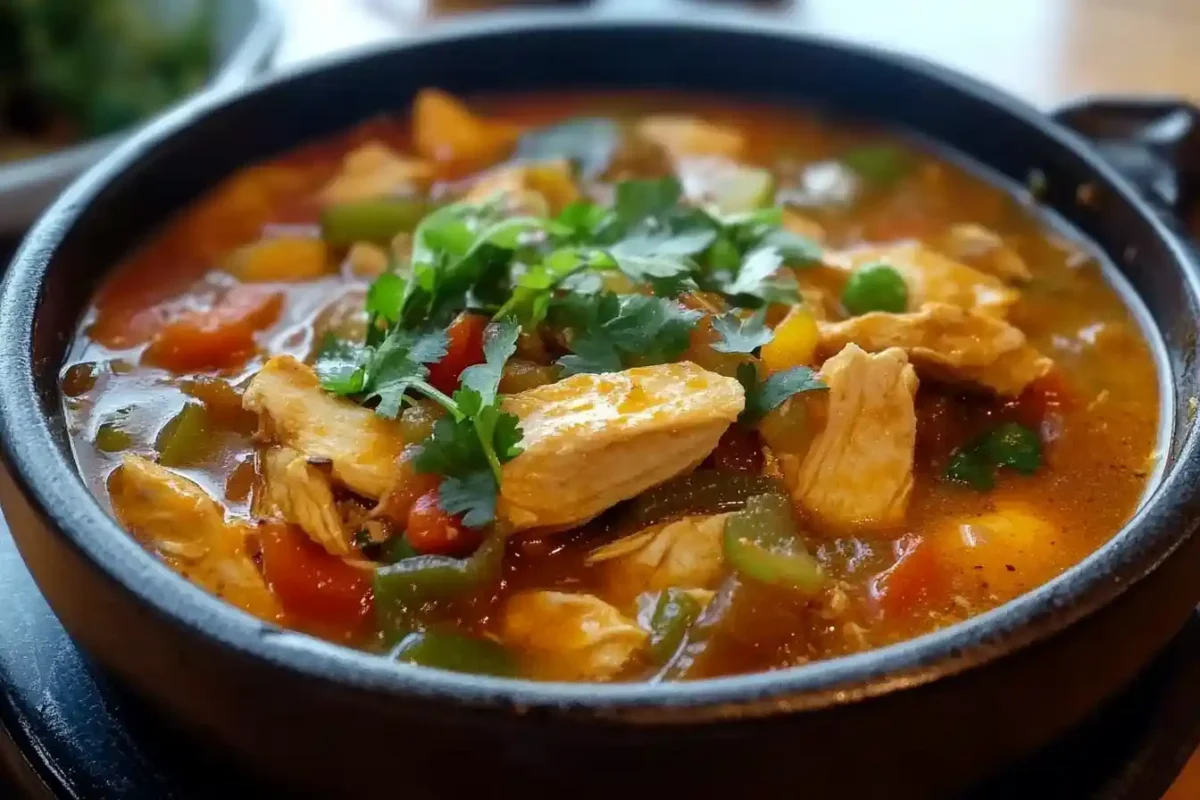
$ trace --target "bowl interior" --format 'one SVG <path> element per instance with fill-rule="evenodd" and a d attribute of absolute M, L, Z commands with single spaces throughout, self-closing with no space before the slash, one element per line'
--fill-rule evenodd
<path fill-rule="evenodd" d="M 1113 597 L 1178 543 L 1194 510 L 1195 442 L 1189 404 L 1196 391 L 1193 365 L 1200 305 L 1196 276 L 1179 245 L 1118 177 L 1075 137 L 1029 107 L 955 74 L 911 59 L 743 24 L 591 21 L 540 15 L 477 21 L 448 27 L 424 39 L 279 78 L 247 93 L 198 99 L 152 125 L 77 183 L 44 217 L 23 247 L 0 295 L 0 413 L 10 464 L 55 525 L 102 567 L 152 605 L 232 647 L 317 675 L 386 690 L 530 704 L 712 704 L 780 694 L 807 694 L 818 704 L 852 687 L 868 693 L 957 670 L 1048 634 Z M 562 88 L 654 88 L 704 92 L 817 108 L 913 132 L 941 143 L 1013 184 L 1023 185 L 1034 172 L 1044 177 L 1043 202 L 1097 245 L 1141 299 L 1163 340 L 1164 381 L 1170 385 L 1163 481 L 1155 496 L 1109 544 L 1058 579 L 994 611 L 942 631 L 879 650 L 774 673 L 669 685 L 575 685 L 503 680 L 408 667 L 273 628 L 225 605 L 160 566 L 109 519 L 76 475 L 58 398 L 57 375 L 81 312 L 102 276 L 173 214 L 237 168 L 348 127 L 378 112 L 406 108 L 418 89 L 431 84 L 462 94 Z M 1075 201 L 1085 183 L 1097 188 L 1088 204 Z"/>

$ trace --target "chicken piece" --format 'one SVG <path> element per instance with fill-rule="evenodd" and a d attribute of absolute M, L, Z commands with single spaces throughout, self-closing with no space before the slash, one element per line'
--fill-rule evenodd
<path fill-rule="evenodd" d="M 745 147 L 745 141 L 740 132 L 735 129 L 690 117 L 668 116 L 651 116 L 642 120 L 636 127 L 637 135 L 660 146 L 674 158 L 693 156 L 718 156 L 734 160 L 740 157 Z"/>
<path fill-rule="evenodd" d="M 499 513 L 517 529 L 571 526 L 590 519 L 602 511 L 701 463 L 744 407 L 744 392 L 737 380 L 709 372 L 687 361 L 632 369 L 610 374 L 581 374 L 511 396 L 504 401 L 504 409 L 520 418 L 524 451 L 503 467 Z"/>
<path fill-rule="evenodd" d="M 990 603 L 1006 601 L 1033 589 L 1062 572 L 1076 561 L 1070 549 L 1064 546 L 1062 530 L 1024 502 L 999 500 L 992 511 L 952 521 L 933 532 L 930 541 L 939 563 L 951 572 L 950 579 L 956 591 L 973 601 Z"/>
<path fill-rule="evenodd" d="M 849 529 L 887 527 L 903 521 L 912 487 L 916 421 L 913 399 L 919 382 L 903 350 L 893 348 L 871 356 L 852 343 L 824 364 L 818 375 L 829 388 L 824 424 L 799 462 L 796 454 L 777 452 L 794 499 L 821 526 L 832 531 Z"/>
<path fill-rule="evenodd" d="M 362 496 L 378 500 L 391 487 L 398 473 L 397 460 L 403 450 L 404 442 L 399 425 L 347 400 L 331 396 L 323 390 L 316 375 L 309 367 L 289 356 L 278 356 L 269 360 L 246 388 L 242 406 L 259 415 L 260 431 L 265 438 L 298 451 L 311 460 L 329 460 L 332 480 Z"/>
<path fill-rule="evenodd" d="M 704 589 L 712 586 L 719 580 L 723 564 L 722 536 L 728 513 L 712 516 L 689 516 L 670 522 L 652 526 L 636 534 L 610 543 L 592 551 L 587 558 L 587 564 L 601 564 L 608 598 L 620 598 L 621 603 L 631 602 L 642 592 L 671 588 Z"/>
<path fill-rule="evenodd" d="M 321 200 L 327 204 L 346 203 L 407 194 L 427 188 L 434 176 L 433 166 L 427 161 L 401 156 L 380 142 L 371 141 L 345 156 L 340 172 L 321 191 Z"/>
<path fill-rule="evenodd" d="M 950 382 L 967 382 L 992 391 L 1001 396 L 1017 396 L 1031 382 L 1044 375 L 1052 368 L 1053 362 L 1027 343 L 1025 335 L 1010 323 L 983 313 L 940 303 L 929 303 L 916 313 L 896 314 L 873 312 L 839 322 L 820 324 L 820 349 L 827 353 L 838 352 L 850 342 L 872 353 L 895 347 L 903 349 L 923 376 Z"/>
<path fill-rule="evenodd" d="M 895 268 L 905 280 L 908 290 L 908 310 L 915 311 L 928 302 L 938 302 L 976 310 L 1002 318 L 1019 297 L 1019 292 L 1009 287 L 998 278 L 951 259 L 917 242 L 909 242 L 889 246 L 861 248 L 827 255 L 826 260 L 830 265 L 848 271 L 868 264 L 883 263 Z"/>
<path fill-rule="evenodd" d="M 256 498 L 256 512 L 265 517 L 278 516 L 297 526 L 333 556 L 346 556 L 351 554 L 350 537 L 342 522 L 327 474 L 298 451 L 288 447 L 277 447 L 262 453 L 263 482 L 260 497 Z"/>
<path fill-rule="evenodd" d="M 937 249 L 949 257 L 1009 282 L 1027 282 L 1033 277 L 1024 259 L 995 232 L 978 224 L 964 223 L 951 226 L 936 244 Z"/>
<path fill-rule="evenodd" d="M 572 175 L 571 166 L 566 160 L 559 159 L 537 163 L 502 166 L 487 173 L 473 185 L 463 200 L 472 203 L 481 203 L 502 195 L 506 197 L 512 211 L 538 216 L 546 216 L 560 211 L 571 202 L 579 199 L 580 195 Z"/>
<path fill-rule="evenodd" d="M 607 603 L 592 595 L 539 590 L 517 594 L 509 600 L 504 610 L 501 638 L 506 645 L 524 654 L 537 678 L 553 680 L 607 680 L 621 672 L 646 644 L 648 633 Z"/>
<path fill-rule="evenodd" d="M 223 507 L 194 482 L 144 458 L 131 454 L 124 457 L 121 465 L 108 479 L 108 488 L 113 511 L 119 522 L 142 543 L 158 552 L 177 572 L 217 596 L 264 620 L 278 621 L 282 610 L 244 547 L 249 526 L 240 522 L 226 520 Z"/>

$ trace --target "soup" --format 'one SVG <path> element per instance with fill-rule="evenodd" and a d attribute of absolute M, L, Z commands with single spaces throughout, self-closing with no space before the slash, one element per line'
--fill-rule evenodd
<path fill-rule="evenodd" d="M 697 98 L 643 94 L 480 99 L 469 105 L 436 89 L 419 93 L 410 118 L 385 118 L 235 174 L 170 224 L 103 282 L 82 322 L 60 383 L 80 473 L 137 541 L 189 580 L 256 617 L 410 664 L 554 680 L 682 680 L 782 668 L 886 645 L 944 627 L 1001 604 L 1053 578 L 1107 541 L 1134 512 L 1154 467 L 1159 400 L 1155 362 L 1137 323 L 1090 252 L 1019 201 L 955 164 L 875 130 L 786 111 Z"/>

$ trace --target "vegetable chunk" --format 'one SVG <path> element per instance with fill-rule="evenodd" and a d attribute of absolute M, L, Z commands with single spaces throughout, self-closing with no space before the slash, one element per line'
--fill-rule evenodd
<path fill-rule="evenodd" d="M 317 376 L 310 368 L 290 356 L 278 356 L 268 361 L 248 385 L 243 398 L 243 407 L 258 414 L 262 433 L 269 439 L 298 451 L 311 460 L 329 460 L 332 480 L 365 497 L 379 499 L 392 487 L 399 471 L 396 463 L 405 445 L 398 424 L 380 417 L 370 410 L 327 394 L 321 387 Z"/>
<path fill-rule="evenodd" d="M 893 348 L 873 356 L 852 344 L 825 363 L 818 375 L 830 389 L 825 423 L 797 467 L 794 454 L 779 454 L 795 500 L 824 528 L 835 531 L 853 528 L 887 527 L 903 521 L 912 487 L 916 421 L 913 399 L 919 382 L 903 351 Z"/>
<path fill-rule="evenodd" d="M 518 594 L 510 599 L 504 611 L 502 638 L 506 645 L 524 653 L 530 661 L 530 670 L 540 678 L 556 680 L 606 680 L 612 678 L 633 661 L 648 639 L 648 633 L 607 603 L 592 595 L 539 590 Z"/>
<path fill-rule="evenodd" d="M 616 504 L 699 464 L 715 447 L 720 438 L 744 407 L 744 391 L 737 381 L 683 362 L 601 374 L 579 374 L 557 383 L 532 389 L 506 399 L 503 408 L 520 419 L 524 452 L 504 466 L 499 511 L 517 529 L 577 525 Z"/>
<path fill-rule="evenodd" d="M 894 347 L 903 348 L 922 375 L 949 382 L 963 382 L 985 388 L 1003 396 L 1017 396 L 1027 386 L 1050 371 L 1054 363 L 1027 343 L 1025 335 L 1013 325 L 982 312 L 940 303 L 929 303 L 915 313 L 897 314 L 874 312 L 840 322 L 820 324 L 820 347 L 825 352 L 835 352 L 852 343 L 870 352 L 879 352 Z"/>
<path fill-rule="evenodd" d="M 243 523 L 226 520 L 223 508 L 196 483 L 137 455 L 125 455 L 121 465 L 109 478 L 108 487 L 113 510 L 119 522 L 145 544 L 160 554 L 177 572 L 219 597 L 260 618 L 271 621 L 279 620 L 281 609 L 246 550 L 246 536 L 251 528 Z"/>

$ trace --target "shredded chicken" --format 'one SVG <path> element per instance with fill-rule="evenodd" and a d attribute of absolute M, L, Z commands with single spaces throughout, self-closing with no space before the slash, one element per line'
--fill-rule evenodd
<path fill-rule="evenodd" d="M 834 530 L 864 527 L 887 527 L 904 519 L 912 486 L 916 423 L 913 399 L 919 382 L 903 351 L 893 348 L 873 356 L 852 344 L 824 363 L 819 375 L 829 388 L 824 425 L 798 464 L 798 454 L 777 453 L 795 499 L 820 526 Z"/>
<path fill-rule="evenodd" d="M 639 136 L 660 146 L 673 157 L 702 156 L 717 156 L 737 160 L 741 155 L 745 146 L 744 138 L 737 130 L 691 117 L 663 116 L 652 116 L 644 119 L 638 124 L 636 131 Z"/>
<path fill-rule="evenodd" d="M 506 604 L 502 622 L 502 639 L 506 645 L 524 654 L 529 660 L 532 671 L 540 678 L 556 680 L 605 680 L 614 677 L 634 659 L 649 638 L 647 632 L 619 613 L 617 609 L 592 595 L 540 590 L 516 594 Z"/>
<path fill-rule="evenodd" d="M 826 262 L 835 267 L 849 271 L 868 264 L 884 263 L 899 271 L 908 288 L 908 310 L 913 311 L 932 301 L 973 309 L 1002 318 L 1019 297 L 1019 292 L 1009 287 L 1000 279 L 947 257 L 919 243 L 907 242 L 902 244 L 863 248 L 827 254 Z"/>
<path fill-rule="evenodd" d="M 1023 258 L 1011 247 L 1006 244 L 1001 236 L 993 231 L 980 225 L 969 223 L 952 225 L 937 244 L 937 248 L 949 257 L 1010 282 L 1025 282 L 1031 280 L 1033 276 Z"/>
<path fill-rule="evenodd" d="M 723 564 L 722 536 L 728 513 L 714 516 L 688 516 L 671 522 L 658 525 L 593 550 L 587 558 L 588 564 L 602 564 L 607 598 L 618 598 L 623 605 L 643 592 L 670 588 L 707 589 L 719 580 Z"/>
<path fill-rule="evenodd" d="M 337 556 L 348 556 L 351 552 L 350 537 L 339 515 L 329 478 L 326 472 L 312 463 L 300 452 L 289 447 L 277 447 L 262 453 L 263 482 L 258 512 L 263 516 L 279 516 L 298 527 L 330 553 Z"/>
<path fill-rule="evenodd" d="M 699 464 L 715 447 L 719 439 L 744 407 L 744 391 L 737 381 L 685 362 L 629 369 L 619 373 L 578 375 L 508 397 L 503 408 L 521 418 L 523 452 L 504 466 L 498 512 L 517 529 L 572 526 L 592 518 L 600 512 Z"/>
<path fill-rule="evenodd" d="M 281 609 L 246 550 L 246 536 L 250 528 L 244 523 L 226 520 L 223 508 L 196 483 L 137 455 L 127 455 L 108 480 L 110 500 L 118 521 L 145 545 L 154 549 L 179 573 L 219 597 L 262 619 L 273 621 L 280 619 Z"/>
<path fill-rule="evenodd" d="M 369 142 L 348 154 L 344 159 L 341 170 L 321 192 L 322 200 L 328 204 L 352 202 L 405 194 L 427 186 L 434 177 L 434 168 L 428 161 L 400 156 L 381 142 Z"/>
<path fill-rule="evenodd" d="M 332 480 L 365 497 L 379 499 L 393 484 L 398 473 L 397 462 L 404 445 L 399 426 L 350 401 L 332 396 L 323 390 L 315 373 L 308 367 L 290 356 L 278 356 L 269 360 L 247 386 L 243 399 L 244 408 L 259 414 L 261 434 L 270 441 L 293 448 L 309 459 L 329 461 Z"/>
<path fill-rule="evenodd" d="M 828 353 L 836 352 L 851 343 L 873 353 L 896 347 L 903 349 L 923 376 L 950 382 L 967 382 L 1005 396 L 1016 396 L 1030 383 L 1048 372 L 1054 363 L 1027 343 L 1025 335 L 1009 323 L 980 312 L 939 303 L 929 303 L 916 313 L 896 314 L 873 312 L 839 322 L 820 323 L 820 349 Z"/>

